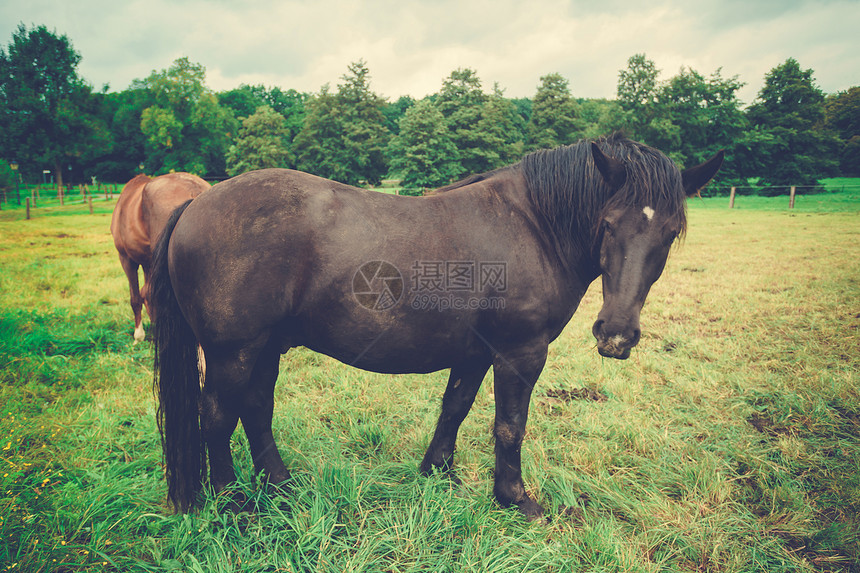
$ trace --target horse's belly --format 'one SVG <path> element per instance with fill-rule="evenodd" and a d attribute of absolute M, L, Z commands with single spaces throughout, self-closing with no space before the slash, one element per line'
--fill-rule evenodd
<path fill-rule="evenodd" d="M 405 373 L 428 373 L 452 367 L 483 355 L 490 356 L 487 346 L 475 345 L 475 336 L 469 329 L 416 327 L 408 322 L 400 322 L 381 330 L 368 326 L 342 330 L 309 332 L 301 344 L 313 350 L 330 356 L 348 365 L 372 372 L 396 374 Z"/>

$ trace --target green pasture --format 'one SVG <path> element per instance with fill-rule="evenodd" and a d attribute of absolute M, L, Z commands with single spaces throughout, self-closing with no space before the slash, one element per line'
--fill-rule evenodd
<path fill-rule="evenodd" d="M 493 381 L 489 375 L 462 429 L 456 459 L 459 486 L 445 476 L 421 477 L 416 470 L 434 427 L 447 374 L 393 376 L 364 373 L 300 348 L 282 357 L 275 419 L 276 437 L 294 476 L 286 493 L 256 487 L 242 431 L 233 436 L 241 489 L 254 501 L 254 512 L 230 513 L 211 497 L 192 515 L 174 515 L 167 506 L 154 413 L 150 341 L 134 346 L 126 283 L 109 235 L 110 201 L 97 202 L 92 216 L 83 206 L 50 207 L 25 222 L 21 209 L 4 207 L 0 214 L 0 572 L 361 571 L 741 572 L 860 571 L 860 194 L 856 190 L 802 197 L 789 212 L 786 198 L 738 197 L 733 211 L 724 197 L 691 200 L 687 238 L 673 252 L 663 277 L 654 287 L 642 315 L 643 340 L 627 362 L 600 358 L 590 331 L 601 302 L 600 284 L 593 285 L 571 323 L 551 348 L 547 366 L 534 393 L 523 457 L 526 486 L 549 511 L 548 523 L 530 523 L 492 501 Z"/>

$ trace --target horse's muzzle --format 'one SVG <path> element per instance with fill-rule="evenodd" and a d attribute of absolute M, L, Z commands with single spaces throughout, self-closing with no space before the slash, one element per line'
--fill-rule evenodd
<path fill-rule="evenodd" d="M 605 357 L 623 360 L 629 358 L 632 348 L 636 346 L 640 339 L 641 333 L 638 328 L 608 328 L 605 321 L 598 319 L 594 324 L 592 331 L 597 341 L 597 348 L 600 355 Z"/>

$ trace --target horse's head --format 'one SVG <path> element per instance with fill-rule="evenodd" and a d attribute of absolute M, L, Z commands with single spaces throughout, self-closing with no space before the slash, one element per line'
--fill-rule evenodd
<path fill-rule="evenodd" d="M 684 230 L 684 199 L 697 193 L 716 173 L 723 161 L 723 151 L 701 165 L 680 172 L 673 164 L 659 176 L 665 180 L 659 182 L 669 193 L 678 195 L 676 201 L 649 201 L 645 198 L 654 197 L 653 193 L 629 187 L 654 185 L 654 179 L 634 177 L 624 162 L 605 155 L 597 145 L 592 144 L 592 154 L 597 168 L 606 182 L 619 198 L 609 202 L 602 218 L 599 236 L 599 261 L 602 277 L 604 303 L 593 328 L 599 353 L 603 356 L 620 359 L 628 358 L 631 350 L 639 341 L 641 335 L 639 317 L 647 295 L 652 285 L 662 274 L 672 243 Z"/>

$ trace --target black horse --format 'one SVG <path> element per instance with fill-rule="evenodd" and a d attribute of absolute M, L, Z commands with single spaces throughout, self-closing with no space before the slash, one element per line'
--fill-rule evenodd
<path fill-rule="evenodd" d="M 493 366 L 495 383 L 495 496 L 502 506 L 516 505 L 529 519 L 540 516 L 544 509 L 526 493 L 521 474 L 521 450 L 531 393 L 544 366 L 549 345 L 570 320 L 589 284 L 602 274 L 604 303 L 593 328 L 599 354 L 624 360 L 640 339 L 639 315 L 649 289 L 660 275 L 674 239 L 685 230 L 685 198 L 698 192 L 718 172 L 723 152 L 683 173 L 659 150 L 615 136 L 529 154 L 519 163 L 461 181 L 425 197 L 403 197 L 362 190 L 300 172 L 277 168 L 247 173 L 221 183 L 175 212 L 157 248 L 153 282 L 156 323 L 156 385 L 160 402 L 158 418 L 162 438 L 170 500 L 179 510 L 188 511 L 203 483 L 208 448 L 211 485 L 217 493 L 235 479 L 229 440 L 241 418 L 255 466 L 271 483 L 282 483 L 289 475 L 272 437 L 273 393 L 281 355 L 299 344 L 361 369 L 384 373 L 425 373 L 451 368 L 434 436 L 419 468 L 424 473 L 451 467 L 458 431 L 489 368 Z M 205 352 L 205 385 L 198 371 L 197 343 Z"/>

